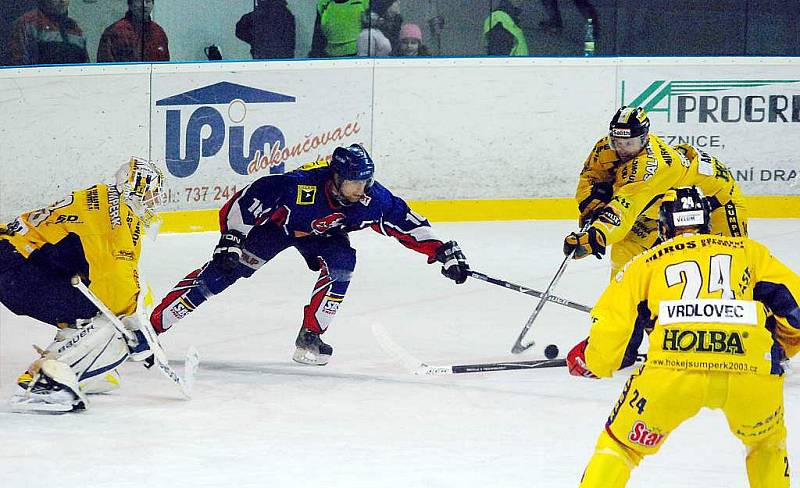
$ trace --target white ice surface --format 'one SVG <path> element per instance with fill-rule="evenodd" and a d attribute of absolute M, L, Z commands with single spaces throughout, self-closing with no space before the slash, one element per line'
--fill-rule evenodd
<path fill-rule="evenodd" d="M 3 307 L 0 315 L 0 488 L 187 487 L 525 487 L 574 487 L 627 375 L 599 382 L 570 377 L 564 368 L 426 378 L 413 376 L 377 345 L 371 326 L 381 324 L 398 344 L 426 362 L 447 364 L 542 357 L 543 346 L 556 342 L 563 354 L 588 332 L 587 314 L 548 303 L 531 331 L 538 346 L 519 357 L 507 352 L 537 302 L 532 298 L 472 279 L 460 287 L 439 275 L 438 267 L 426 265 L 424 257 L 368 230 L 352 235 L 359 261 L 348 296 L 326 338 L 336 352 L 326 367 L 299 366 L 290 361 L 302 311 L 316 277 L 291 248 L 256 273 L 207 303 L 161 338 L 170 358 L 178 364 L 189 345 L 197 346 L 202 358 L 193 400 L 185 402 L 167 379 L 134 363 L 125 364 L 122 389 L 95 398 L 85 413 L 54 416 L 10 414 L 6 403 L 17 377 L 33 358 L 32 344 L 47 345 L 54 332 L 47 326 L 13 315 Z M 645 460 L 631 478 L 630 487 L 746 487 L 743 449 L 728 431 L 722 413 L 706 410 L 677 429 L 657 456 Z M 436 225 L 440 236 L 459 240 L 474 269 L 543 291 L 561 260 L 561 237 L 574 226 L 569 221 Z M 218 235 L 164 235 L 148 247 L 143 263 L 158 299 L 181 277 L 207 260 Z M 589 258 L 569 265 L 556 294 L 591 306 L 607 280 L 608 262 Z M 751 233 L 794 269 L 800 271 L 799 221 L 751 221 Z M 787 379 L 785 393 L 789 451 L 795 477 L 792 486 L 800 486 L 800 373 Z"/>

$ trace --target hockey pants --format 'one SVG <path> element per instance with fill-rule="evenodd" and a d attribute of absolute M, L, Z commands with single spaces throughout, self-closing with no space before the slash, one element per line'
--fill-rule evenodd
<path fill-rule="evenodd" d="M 247 278 L 282 251 L 290 247 L 296 248 L 304 258 L 310 269 L 320 272 L 309 303 L 304 309 L 303 326 L 316 333 L 323 333 L 332 321 L 344 297 L 356 264 L 356 252 L 350 245 L 348 235 L 338 234 L 297 238 L 286 235 L 282 228 L 267 224 L 253 229 L 245 240 L 243 254 L 237 267 L 230 273 L 223 272 L 211 261 L 189 274 L 174 287 L 154 310 L 151 316 L 151 322 L 157 333 L 163 333 L 175 323 L 194 311 L 200 304 L 229 287 L 240 278 Z"/>
<path fill-rule="evenodd" d="M 62 324 L 73 324 L 79 319 L 88 319 L 98 314 L 98 309 L 79 291 L 70 284 L 70 276 L 63 271 L 49 264 L 46 259 L 41 259 L 42 255 L 34 253 L 28 260 L 17 252 L 9 242 L 0 239 L 0 301 L 15 314 L 27 316 L 55 326 Z"/>
<path fill-rule="evenodd" d="M 631 472 L 646 455 L 655 454 L 673 430 L 686 420 L 696 415 L 702 408 L 721 409 L 726 416 L 730 430 L 747 447 L 746 467 L 750 488 L 789 488 L 789 465 L 785 442 L 786 430 L 784 423 L 783 376 L 674 370 L 642 366 L 628 381 L 600 436 L 580 484 L 580 488 L 620 488 L 626 486 Z"/>

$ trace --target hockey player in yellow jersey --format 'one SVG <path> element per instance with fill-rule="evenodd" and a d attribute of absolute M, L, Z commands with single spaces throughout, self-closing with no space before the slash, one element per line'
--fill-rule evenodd
<path fill-rule="evenodd" d="M 586 231 L 570 233 L 565 239 L 565 254 L 576 248 L 573 258 L 578 259 L 593 254 L 600 259 L 611 245 L 612 278 L 629 259 L 657 243 L 658 204 L 662 195 L 670 188 L 693 185 L 699 187 L 708 199 L 711 209 L 711 219 L 715 234 L 734 236 L 747 235 L 747 214 L 743 196 L 729 169 L 714 157 L 690 145 L 670 146 L 649 131 L 650 121 L 644 110 L 639 107 L 622 107 L 616 113 L 609 124 L 609 134 L 598 141 L 590 153 L 581 172 L 576 194 L 580 214 L 579 227 L 592 223 Z"/>
<path fill-rule="evenodd" d="M 76 191 L 50 206 L 22 214 L 7 225 L 0 227 L 0 301 L 15 314 L 27 316 L 59 328 L 54 342 L 45 349 L 38 349 L 41 355 L 18 380 L 19 388 L 12 399 L 12 406 L 17 410 L 67 411 L 87 407 L 85 393 L 108 391 L 119 384 L 116 368 L 131 354 L 150 355 L 141 349 L 147 343 L 128 344 L 90 301 L 71 285 L 70 279 L 76 274 L 102 302 L 142 339 L 137 312 L 142 292 L 137 271 L 143 238 L 156 210 L 163 202 L 163 173 L 152 163 L 134 157 L 119 169 L 114 185 L 98 184 L 88 189 Z"/>
<path fill-rule="evenodd" d="M 647 361 L 631 375 L 608 419 L 581 481 L 580 487 L 614 488 L 626 486 L 631 471 L 646 455 L 655 454 L 675 428 L 704 408 L 722 409 L 732 433 L 743 442 L 747 450 L 746 467 L 751 488 L 789 488 L 789 465 L 785 443 L 782 359 L 800 351 L 800 277 L 771 255 L 764 246 L 745 237 L 716 236 L 709 233 L 708 203 L 694 187 L 667 191 L 660 206 L 659 229 L 664 242 L 636 257 L 618 272 L 592 310 L 590 336 L 572 349 L 566 359 L 572 375 L 590 377 L 609 377 L 617 370 L 632 363 L 645 331 L 650 335 Z"/>

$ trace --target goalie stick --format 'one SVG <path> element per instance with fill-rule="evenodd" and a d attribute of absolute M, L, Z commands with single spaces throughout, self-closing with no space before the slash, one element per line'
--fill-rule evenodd
<path fill-rule="evenodd" d="M 474 270 L 469 270 L 468 275 L 473 278 L 492 284 L 499 286 L 531 296 L 541 298 L 545 293 L 503 280 L 495 278 Z M 564 306 L 570 308 L 588 313 L 591 313 L 591 307 L 565 299 L 555 295 L 549 295 L 546 299 L 550 301 Z"/>
<path fill-rule="evenodd" d="M 191 399 L 191 392 L 199 362 L 199 354 L 194 347 L 190 347 L 187 353 L 184 366 L 184 378 L 180 377 L 169 364 L 164 351 L 158 343 L 155 332 L 147 319 L 142 317 L 141 324 L 141 330 L 144 335 L 150 349 L 153 353 L 155 364 L 161 373 L 177 385 L 187 399 Z M 76 288 L 99 309 L 119 332 L 129 341 L 136 339 L 132 332 L 126 328 L 119 318 L 101 301 L 95 295 L 81 280 L 77 275 L 71 279 L 71 284 Z"/>

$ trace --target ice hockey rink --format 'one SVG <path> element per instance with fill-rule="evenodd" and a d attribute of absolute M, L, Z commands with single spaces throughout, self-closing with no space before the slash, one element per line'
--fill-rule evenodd
<path fill-rule="evenodd" d="M 172 382 L 134 362 L 124 365 L 121 390 L 92 398 L 90 409 L 77 415 L 26 415 L 10 413 L 5 399 L 0 407 L 0 488 L 183 487 L 499 487 L 576 487 L 593 445 L 628 375 L 622 372 L 611 380 L 595 381 L 570 377 L 565 368 L 427 377 L 416 376 L 377 342 L 375 328 L 414 357 L 433 365 L 541 358 L 544 345 L 556 343 L 563 354 L 588 333 L 588 315 L 549 302 L 530 330 L 538 345 L 518 357 L 508 351 L 537 301 L 533 298 L 473 279 L 459 286 L 439 275 L 439 269 L 391 239 L 367 230 L 351 235 L 359 260 L 348 296 L 325 339 L 335 347 L 332 361 L 325 367 L 300 366 L 290 359 L 302 311 L 316 278 L 295 251 L 288 250 L 247 280 L 242 280 L 162 336 L 162 342 L 177 370 L 190 344 L 202 355 L 192 400 L 184 401 Z M 575 226 L 573 221 L 506 222 L 434 224 L 441 238 L 458 240 L 474 270 L 544 291 L 561 260 L 561 238 Z M 632 477 L 629 487 L 734 488 L 747 486 L 743 450 L 718 411 L 705 410 L 674 433 L 657 456 L 646 459 Z M 209 258 L 217 233 L 163 235 L 146 247 L 142 265 L 159 298 L 179 279 Z M 0 397 L 9 398 L 17 377 L 35 356 L 31 344 L 48 345 L 53 329 L 13 315 L 3 307 L 0 317 Z M 590 306 L 600 294 L 608 277 L 608 262 L 588 258 L 570 264 L 555 294 Z M 794 270 L 800 270 L 800 229 L 796 220 L 752 220 L 749 231 Z M 800 487 L 800 366 L 784 388 L 793 487 Z"/>

